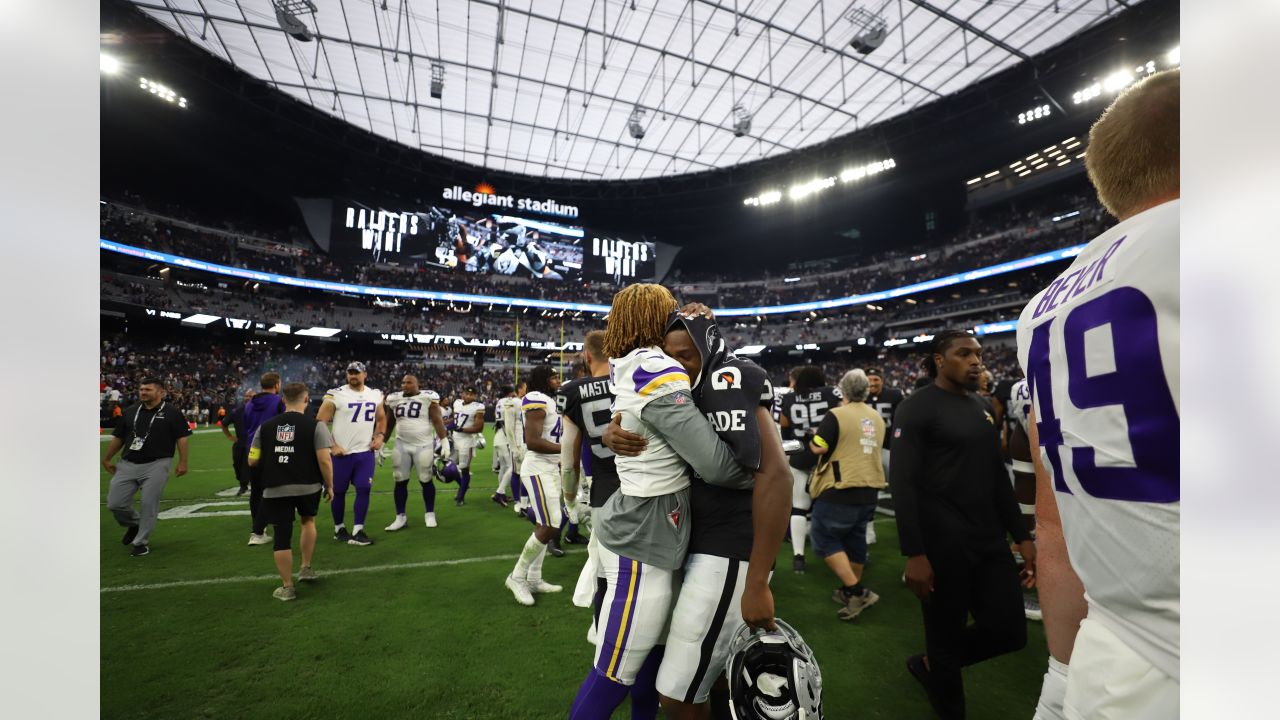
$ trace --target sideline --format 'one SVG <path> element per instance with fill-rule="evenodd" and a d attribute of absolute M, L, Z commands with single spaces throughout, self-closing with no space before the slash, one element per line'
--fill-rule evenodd
<path fill-rule="evenodd" d="M 518 558 L 518 554 L 505 554 L 449 560 L 440 560 L 409 563 L 379 565 L 351 568 L 344 568 L 318 572 L 319 578 L 356 573 L 363 573 L 460 565 L 503 560 L 512 561 Z M 196 580 L 187 580 L 162 583 L 129 585 L 106 587 L 100 589 L 100 594 L 120 592 L 127 592 L 185 587 L 279 580 L 279 574 L 250 575 Z M 566 556 L 578 553 L 565 549 Z"/>

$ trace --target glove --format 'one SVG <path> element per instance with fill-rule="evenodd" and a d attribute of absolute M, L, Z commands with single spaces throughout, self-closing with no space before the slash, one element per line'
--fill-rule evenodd
<path fill-rule="evenodd" d="M 451 453 L 451 445 L 448 438 L 440 439 L 437 455 L 437 457 L 444 458 L 448 458 Z"/>

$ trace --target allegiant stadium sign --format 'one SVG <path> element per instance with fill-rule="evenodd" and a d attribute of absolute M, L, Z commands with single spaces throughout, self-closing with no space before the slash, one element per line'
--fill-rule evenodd
<path fill-rule="evenodd" d="M 550 198 L 540 200 L 509 195 L 498 195 L 489 186 L 482 186 L 474 191 L 466 190 L 461 186 L 456 185 L 443 188 L 442 197 L 446 200 L 468 204 L 476 208 L 490 206 L 525 212 L 531 212 L 576 219 L 580 215 L 578 206 L 561 204 Z"/>

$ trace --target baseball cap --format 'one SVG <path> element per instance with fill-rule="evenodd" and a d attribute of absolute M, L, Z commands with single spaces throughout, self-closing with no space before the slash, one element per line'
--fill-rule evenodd
<path fill-rule="evenodd" d="M 865 374 L 868 376 L 878 376 L 883 377 L 883 373 L 880 369 L 875 367 L 865 369 Z"/>
<path fill-rule="evenodd" d="M 366 367 L 363 362 L 357 361 L 353 361 L 348 364 L 346 370 L 349 372 L 353 371 L 358 372 L 366 372 Z"/>
<path fill-rule="evenodd" d="M 474 385 L 467 385 L 464 389 L 465 392 L 474 393 L 478 394 L 478 388 Z"/>

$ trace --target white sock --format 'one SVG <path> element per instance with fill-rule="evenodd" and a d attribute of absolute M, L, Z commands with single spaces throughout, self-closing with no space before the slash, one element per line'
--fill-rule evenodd
<path fill-rule="evenodd" d="M 803 555 L 808 532 L 808 519 L 800 515 L 792 515 L 790 519 L 791 540 L 794 549 L 792 554 L 799 555 Z"/>
<path fill-rule="evenodd" d="M 509 475 L 500 479 L 500 482 L 496 492 L 501 495 L 506 495 L 509 489 L 510 485 L 510 479 Z"/>
<path fill-rule="evenodd" d="M 545 551 L 546 546 L 539 542 L 535 534 L 531 533 L 522 550 L 512 573 L 513 578 L 523 581 L 526 580 L 531 566 L 539 555 L 539 553 Z"/>
<path fill-rule="evenodd" d="M 531 583 L 535 583 L 542 580 L 542 566 L 547 553 L 547 545 L 539 543 L 540 547 L 539 551 L 528 568 L 527 577 L 527 581 Z"/>
<path fill-rule="evenodd" d="M 363 524 L 356 524 L 353 529 L 352 534 L 357 534 L 363 530 L 364 526 Z"/>
<path fill-rule="evenodd" d="M 337 524 L 335 527 L 335 533 L 345 528 L 345 523 L 340 523 L 342 524 Z"/>

